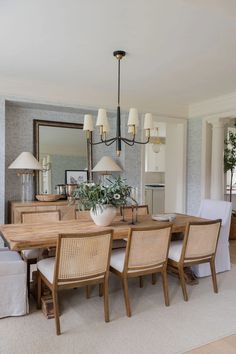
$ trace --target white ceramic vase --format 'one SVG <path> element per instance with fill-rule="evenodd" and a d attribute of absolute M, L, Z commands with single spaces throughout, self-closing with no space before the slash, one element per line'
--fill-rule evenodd
<path fill-rule="evenodd" d="M 111 224 L 114 219 L 116 215 L 116 209 L 114 206 L 110 205 L 104 205 L 101 207 L 98 206 L 94 212 L 91 208 L 90 213 L 91 217 L 96 225 L 101 226 L 107 226 Z"/>

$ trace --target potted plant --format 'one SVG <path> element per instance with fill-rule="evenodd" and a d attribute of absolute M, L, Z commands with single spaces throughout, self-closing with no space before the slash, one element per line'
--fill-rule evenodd
<path fill-rule="evenodd" d="M 229 170 L 230 172 L 230 176 L 229 193 L 229 197 L 230 203 L 232 200 L 233 178 L 234 170 L 236 167 L 236 134 L 231 131 L 229 131 L 228 137 L 225 141 L 224 158 L 224 171 L 226 174 Z M 233 209 L 232 214 L 231 223 L 230 238 L 236 238 L 236 211 L 234 210 Z"/>
<path fill-rule="evenodd" d="M 108 184 L 106 185 L 99 184 L 93 183 L 81 183 L 78 187 L 74 192 L 73 196 L 78 200 L 79 208 L 83 210 L 86 209 L 90 209 L 90 214 L 93 220 L 97 225 L 102 226 L 107 226 L 111 224 L 116 215 L 116 208 L 127 204 L 128 198 L 131 198 L 131 191 L 132 187 L 126 184 L 124 179 L 119 177 L 112 179 L 107 179 Z"/>

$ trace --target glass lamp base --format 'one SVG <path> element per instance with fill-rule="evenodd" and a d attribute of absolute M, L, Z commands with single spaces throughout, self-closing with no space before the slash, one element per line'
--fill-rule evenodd
<path fill-rule="evenodd" d="M 27 201 L 33 201 L 34 199 L 34 195 L 33 178 L 33 173 L 22 173 L 21 176 L 21 200 L 22 202 Z"/>

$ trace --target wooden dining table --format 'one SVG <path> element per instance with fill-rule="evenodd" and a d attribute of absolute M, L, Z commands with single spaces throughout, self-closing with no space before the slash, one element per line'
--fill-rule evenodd
<path fill-rule="evenodd" d="M 0 225 L 0 233 L 4 240 L 11 250 L 19 251 L 32 248 L 44 248 L 56 246 L 58 234 L 65 234 L 83 232 L 87 233 L 109 229 L 113 229 L 113 240 L 122 239 L 128 236 L 129 228 L 134 227 L 165 226 L 166 222 L 153 220 L 150 215 L 138 216 L 138 222 L 133 225 L 128 221 L 122 221 L 120 216 L 117 216 L 112 224 L 106 227 L 99 227 L 92 221 L 71 220 L 40 224 L 39 223 L 25 224 L 4 224 Z M 176 218 L 173 222 L 172 233 L 184 232 L 188 222 L 195 221 L 201 221 L 206 220 L 201 218 L 182 214 L 176 214 Z"/>

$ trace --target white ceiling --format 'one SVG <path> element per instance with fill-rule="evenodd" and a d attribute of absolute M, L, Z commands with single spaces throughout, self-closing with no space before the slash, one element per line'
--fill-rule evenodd
<path fill-rule="evenodd" d="M 116 107 L 116 77 L 117 73 L 116 60 L 112 54 L 113 50 L 122 49 L 127 51 L 127 57 L 121 62 L 122 80 L 122 89 L 121 104 L 124 109 L 134 105 L 141 110 L 156 112 L 167 111 L 178 112 L 178 107 L 228 93 L 236 91 L 236 0 L 65 0 L 0 0 L 0 92 L 10 94 L 33 95 L 50 99 L 54 95 L 59 100 L 70 100 L 81 105 L 112 107 Z"/>

